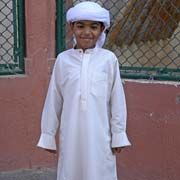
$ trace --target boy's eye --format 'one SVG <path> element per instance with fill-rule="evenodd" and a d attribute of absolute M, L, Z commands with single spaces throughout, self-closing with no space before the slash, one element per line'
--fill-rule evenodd
<path fill-rule="evenodd" d="M 99 27 L 95 25 L 96 26 L 91 26 L 92 29 L 95 30 Z"/>
<path fill-rule="evenodd" d="M 81 29 L 85 26 L 81 25 L 77 25 L 76 27 L 80 29 Z"/>
<path fill-rule="evenodd" d="M 91 29 L 95 30 L 99 28 L 98 27 L 97 25 L 93 25 L 92 27 L 91 25 Z"/>

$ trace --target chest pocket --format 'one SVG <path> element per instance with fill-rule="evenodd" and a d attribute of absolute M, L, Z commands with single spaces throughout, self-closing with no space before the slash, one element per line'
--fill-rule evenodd
<path fill-rule="evenodd" d="M 91 93 L 95 96 L 100 97 L 104 97 L 104 98 L 106 97 L 107 89 L 107 74 L 104 72 L 95 72 L 94 74 L 93 72 L 92 80 L 91 89 Z"/>

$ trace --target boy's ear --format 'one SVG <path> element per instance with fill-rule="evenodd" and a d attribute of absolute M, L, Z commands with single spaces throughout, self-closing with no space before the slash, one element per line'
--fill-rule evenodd
<path fill-rule="evenodd" d="M 105 26 L 103 25 L 101 25 L 101 32 L 103 32 L 105 28 Z"/>

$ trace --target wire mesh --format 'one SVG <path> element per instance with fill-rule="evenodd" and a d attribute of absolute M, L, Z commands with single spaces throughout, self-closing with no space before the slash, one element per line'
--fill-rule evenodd
<path fill-rule="evenodd" d="M 1 0 L 0 3 L 0 75 L 15 74 L 20 74 L 24 72 L 24 64 L 23 59 L 24 53 L 23 32 L 24 34 L 23 27 L 23 1 L 19 0 Z"/>
<path fill-rule="evenodd" d="M 119 60 L 121 72 L 121 76 L 125 78 L 141 79 L 150 79 L 171 80 L 180 81 L 180 0 L 145 0 L 147 1 L 138 0 L 91 0 L 98 3 L 110 11 L 111 19 L 111 26 L 108 31 L 105 47 L 115 52 Z M 67 29 L 66 43 L 68 48 L 72 43 L 72 36 Z M 66 1 L 68 8 L 85 0 L 76 0 L 72 1 Z"/>

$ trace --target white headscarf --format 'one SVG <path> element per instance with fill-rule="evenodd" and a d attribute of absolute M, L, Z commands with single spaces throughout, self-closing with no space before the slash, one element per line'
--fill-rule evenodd
<path fill-rule="evenodd" d="M 82 2 L 71 8 L 67 11 L 66 18 L 68 23 L 83 20 L 87 20 L 101 22 L 104 24 L 105 28 L 98 40 L 95 46 L 102 47 L 105 41 L 106 36 L 104 32 L 110 25 L 110 18 L 109 11 L 104 8 L 103 8 L 98 4 L 94 2 L 86 1 L 84 2 Z"/>

